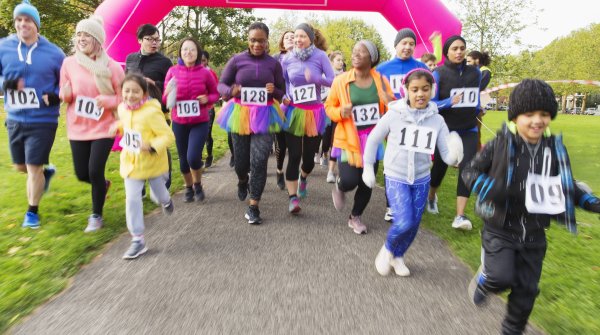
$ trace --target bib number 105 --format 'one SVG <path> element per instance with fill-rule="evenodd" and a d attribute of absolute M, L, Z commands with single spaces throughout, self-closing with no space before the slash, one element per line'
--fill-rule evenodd
<path fill-rule="evenodd" d="M 431 128 L 423 127 L 411 126 L 407 126 L 400 131 L 400 139 L 399 144 L 401 148 L 405 150 L 419 152 L 429 154 L 433 154 L 434 152 L 437 136 L 438 135 L 436 130 Z"/>
<path fill-rule="evenodd" d="M 124 129 L 123 136 L 119 144 L 126 150 L 133 153 L 138 154 L 140 153 L 142 145 L 142 140 L 141 133 L 137 131 L 130 129 Z"/>

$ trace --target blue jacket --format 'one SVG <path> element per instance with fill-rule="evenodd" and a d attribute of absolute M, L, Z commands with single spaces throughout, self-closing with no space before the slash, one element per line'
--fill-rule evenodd
<path fill-rule="evenodd" d="M 41 36 L 35 44 L 28 46 L 20 42 L 15 33 L 0 40 L 0 88 L 5 80 L 10 79 L 23 78 L 25 82 L 25 87 L 35 89 L 40 104 L 40 108 L 15 109 L 7 106 L 5 96 L 5 109 L 8 114 L 7 119 L 25 123 L 58 123 L 60 105 L 52 106 L 47 106 L 42 99 L 42 94 L 52 92 L 58 95 L 59 91 L 60 70 L 65 55 L 61 49 Z"/>
<path fill-rule="evenodd" d="M 394 96 L 398 99 L 402 97 L 400 93 L 396 90 L 394 88 L 400 87 L 402 83 L 401 82 L 393 83 L 390 76 L 397 75 L 401 75 L 403 76 L 410 71 L 417 68 L 421 68 L 429 70 L 427 66 L 423 63 L 413 58 L 412 57 L 406 60 L 403 60 L 397 57 L 393 59 L 388 61 L 381 64 L 377 66 L 376 70 L 380 73 L 386 77 L 392 86 L 392 91 L 394 91 Z"/>

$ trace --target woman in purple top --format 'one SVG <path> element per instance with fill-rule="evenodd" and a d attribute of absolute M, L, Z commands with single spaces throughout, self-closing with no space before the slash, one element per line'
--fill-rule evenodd
<path fill-rule="evenodd" d="M 222 108 L 217 117 L 217 123 L 224 129 L 232 134 L 235 162 L 235 170 L 238 177 L 238 196 L 240 201 L 244 201 L 250 191 L 249 206 L 245 216 L 249 224 L 258 224 L 262 223 L 258 206 L 266 183 L 267 169 L 267 164 L 272 145 L 272 134 L 282 131 L 284 116 L 279 104 L 285 92 L 285 84 L 280 63 L 267 53 L 269 30 L 264 23 L 258 22 L 250 25 L 248 32 L 248 50 L 235 55 L 229 60 L 222 73 L 218 87 L 219 92 L 226 99 L 230 98 L 229 102 Z"/>
<path fill-rule="evenodd" d="M 302 23 L 295 28 L 295 47 L 284 59 L 282 64 L 287 90 L 287 95 L 284 101 L 286 113 L 286 140 L 288 148 L 288 164 L 286 170 L 286 184 L 289 196 L 289 213 L 296 213 L 300 212 L 299 199 L 307 196 L 307 177 L 314 167 L 314 156 L 318 149 L 320 138 L 325 129 L 326 123 L 325 110 L 321 101 L 321 85 L 330 87 L 334 78 L 334 71 L 325 52 L 317 48 L 314 29 L 306 23 Z M 299 169 L 301 159 L 302 163 L 300 174 Z"/>
<path fill-rule="evenodd" d="M 186 187 L 185 202 L 202 201 L 205 196 L 201 181 L 203 163 L 202 158 L 202 152 L 207 138 L 209 126 L 209 109 L 219 98 L 216 81 L 211 73 L 201 65 L 200 46 L 198 42 L 191 38 L 185 38 L 179 47 L 179 62 L 168 70 L 165 80 L 165 88 L 162 101 L 171 109 L 172 126 L 176 140 L 176 145 L 180 162 L 180 170 L 183 176 Z M 169 95 L 176 95 L 174 106 L 169 106 Z"/>

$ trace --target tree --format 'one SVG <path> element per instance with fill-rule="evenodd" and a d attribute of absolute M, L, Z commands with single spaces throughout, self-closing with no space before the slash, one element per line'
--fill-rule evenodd
<path fill-rule="evenodd" d="M 198 40 L 203 48 L 211 53 L 211 62 L 217 67 L 226 63 L 231 56 L 246 49 L 247 27 L 254 22 L 263 20 L 252 15 L 252 9 L 216 8 L 193 7 L 176 7 L 158 24 L 163 40 L 163 51 L 176 58 L 180 41 L 186 37 L 192 37 Z"/>

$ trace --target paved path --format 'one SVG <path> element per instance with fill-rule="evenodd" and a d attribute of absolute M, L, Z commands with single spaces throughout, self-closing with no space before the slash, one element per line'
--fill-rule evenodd
<path fill-rule="evenodd" d="M 226 156 L 205 174 L 206 202 L 185 204 L 180 193 L 175 196 L 175 214 L 168 218 L 157 212 L 147 217 L 147 241 L 150 251 L 138 260 L 125 261 L 120 258 L 129 245 L 129 237 L 125 234 L 109 246 L 101 256 L 75 276 L 69 288 L 9 332 L 17 334 L 345 334 L 498 334 L 505 307 L 500 299 L 494 298 L 486 309 L 477 309 L 467 300 L 466 289 L 472 272 L 452 255 L 445 243 L 427 231 L 421 231 L 406 258 L 412 277 L 381 277 L 374 269 L 374 259 L 384 240 L 389 225 L 383 219 L 385 204 L 383 189 L 377 188 L 363 217 L 370 233 L 361 236 L 354 234 L 347 225 L 348 205 L 344 214 L 334 211 L 330 196 L 331 184 L 324 183 L 326 169 L 318 165 L 309 180 L 309 196 L 302 204 L 302 213 L 296 217 L 287 214 L 287 193 L 276 188 L 273 158 L 261 208 L 264 224 L 252 227 L 242 218 L 247 206 L 236 197 L 236 178 Z"/>

